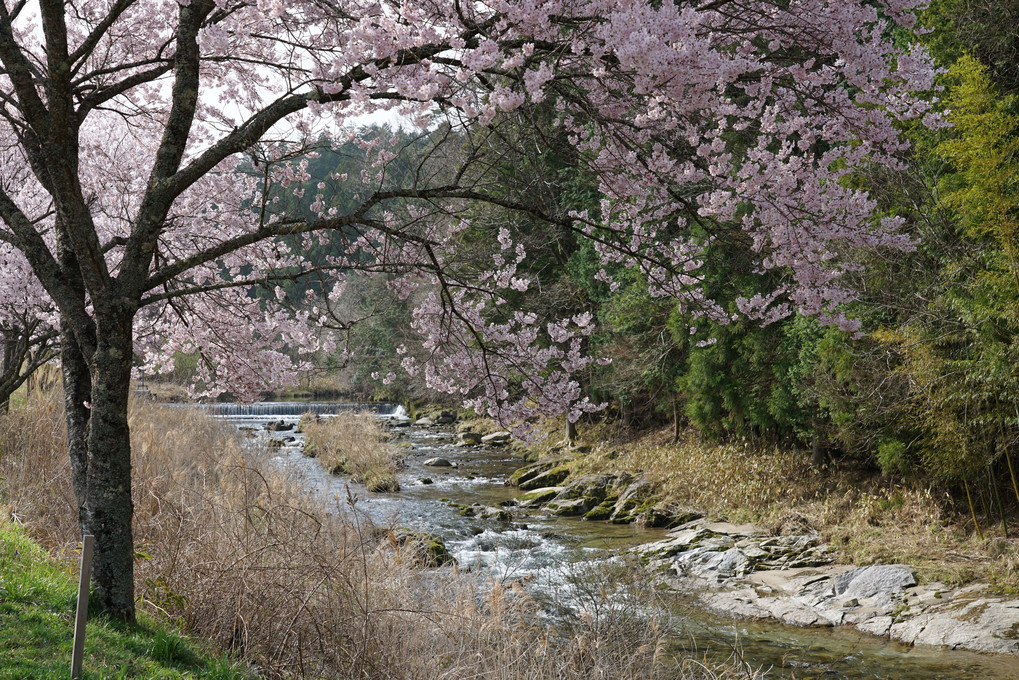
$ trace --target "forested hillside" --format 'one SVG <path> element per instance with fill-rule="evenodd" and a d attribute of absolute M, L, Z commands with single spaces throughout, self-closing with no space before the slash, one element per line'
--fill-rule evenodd
<path fill-rule="evenodd" d="M 920 121 L 902 124 L 912 149 L 898 170 L 878 164 L 844 178 L 846 186 L 866 190 L 880 202 L 877 217 L 901 217 L 910 248 L 847 247 L 837 256 L 848 263 L 854 298 L 845 305 L 858 330 L 844 330 L 826 320 L 826 309 L 757 320 L 739 314 L 741 300 L 773 296 L 788 282 L 782 271 L 760 272 L 746 232 L 716 224 L 705 230 L 706 245 L 696 284 L 731 314 L 731 319 L 708 318 L 649 291 L 648 273 L 623 261 L 606 269 L 597 251 L 598 230 L 587 236 L 556 226 L 555 218 L 586 210 L 597 211 L 603 199 L 565 131 L 551 124 L 555 107 L 500 113 L 492 123 L 467 135 L 442 128 L 425 134 L 395 133 L 416 155 L 401 156 L 400 173 L 434 169 L 484 149 L 489 160 L 474 180 L 515 201 L 513 209 L 477 205 L 456 216 L 471 224 L 461 232 L 456 262 L 443 263 L 461 276 L 482 275 L 491 262 L 489 234 L 504 228 L 529 254 L 517 270 L 541 295 L 510 298 L 504 309 L 534 314 L 545 321 L 589 313 L 597 326 L 584 347 L 596 360 L 581 372 L 584 393 L 605 409 L 585 416 L 586 421 L 615 420 L 634 428 L 693 428 L 711 440 L 739 439 L 801 449 L 816 465 L 835 464 L 901 477 L 926 479 L 981 499 L 988 514 L 998 516 L 1019 501 L 1014 474 L 1019 425 L 1019 252 L 1019 124 L 1017 39 L 999 10 L 966 0 L 936 0 L 920 20 L 930 31 L 921 39 L 943 70 L 929 96 L 951 127 L 931 127 Z M 410 330 L 413 306 L 375 278 L 352 274 L 335 320 L 346 341 L 319 365 L 342 376 L 341 385 L 357 393 L 392 399 L 444 399 L 401 370 L 398 347 L 415 356 L 427 354 Z M 314 181 L 333 173 L 353 173 L 370 140 L 392 133 L 378 128 L 309 161 L 308 170 Z M 734 154 L 746 153 L 749 142 L 732 133 L 724 142 Z M 282 203 L 310 213 L 311 195 L 299 200 L 287 193 Z M 299 299 L 304 283 L 284 283 L 290 299 Z"/>

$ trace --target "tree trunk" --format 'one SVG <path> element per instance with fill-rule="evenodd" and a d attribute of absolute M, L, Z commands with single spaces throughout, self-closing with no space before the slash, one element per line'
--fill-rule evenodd
<path fill-rule="evenodd" d="M 566 444 L 571 446 L 575 444 L 577 440 L 577 427 L 575 422 L 571 421 L 567 417 L 566 426 Z"/>
<path fill-rule="evenodd" d="M 814 469 L 818 469 L 822 468 L 825 462 L 825 458 L 821 435 L 820 420 L 815 418 L 812 424 L 811 451 L 811 465 Z"/>
<path fill-rule="evenodd" d="M 69 321 L 64 318 L 61 325 L 61 364 L 65 402 L 65 416 L 68 438 L 68 453 L 73 486 L 78 506 L 79 521 L 83 531 L 89 527 L 86 513 L 86 492 L 88 485 L 88 440 L 90 411 L 86 404 L 92 397 L 92 389 L 90 371 L 72 332 Z"/>
<path fill-rule="evenodd" d="M 672 396 L 673 426 L 673 443 L 678 443 L 681 435 L 680 402 L 679 395 L 675 393 Z"/>
<path fill-rule="evenodd" d="M 14 341 L 5 336 L 3 343 L 3 352 L 0 358 L 0 380 L 5 387 L 0 392 L 0 415 L 8 413 L 11 395 L 14 390 L 6 385 L 16 385 L 16 369 L 12 370 L 12 364 L 14 360 Z"/>
<path fill-rule="evenodd" d="M 127 415 L 132 356 L 132 326 L 129 314 L 125 319 L 98 319 L 88 440 L 87 522 L 89 531 L 95 536 L 97 547 L 93 569 L 96 599 L 100 610 L 117 619 L 133 621 L 135 616 L 134 601 L 132 516 L 130 439 Z"/>

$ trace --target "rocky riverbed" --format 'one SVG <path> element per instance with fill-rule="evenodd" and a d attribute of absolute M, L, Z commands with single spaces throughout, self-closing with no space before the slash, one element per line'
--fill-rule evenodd
<path fill-rule="evenodd" d="M 667 538 L 632 549 L 674 589 L 692 595 L 705 609 L 736 618 L 776 621 L 797 626 L 851 626 L 861 631 L 910 644 L 939 645 L 957 649 L 1019 655 L 1019 600 L 991 594 L 986 586 L 976 585 L 953 589 L 941 583 L 918 583 L 914 569 L 903 564 L 880 564 L 861 567 L 836 563 L 837 554 L 817 534 L 798 522 L 785 523 L 789 530 L 777 536 L 759 526 L 710 521 L 691 509 L 676 508 L 657 497 L 648 481 L 637 475 L 586 475 L 570 480 L 565 458 L 559 456 L 519 469 L 509 479 L 525 492 L 516 499 L 517 507 L 542 509 L 549 514 L 615 522 L 639 522 L 649 526 L 672 527 Z"/>
<path fill-rule="evenodd" d="M 767 677 L 884 678 L 927 680 L 931 678 L 1019 680 L 1014 631 L 1017 604 L 973 588 L 956 591 L 933 584 L 917 585 L 913 571 L 901 565 L 876 565 L 859 572 L 835 562 L 835 554 L 807 524 L 791 518 L 774 535 L 761 527 L 709 521 L 690 509 L 666 503 L 641 475 L 590 475 L 568 478 L 570 460 L 583 452 L 568 450 L 524 468 L 507 432 L 479 435 L 447 422 L 412 421 L 398 413 L 384 415 L 399 446 L 407 449 L 406 465 L 399 473 L 401 492 L 373 493 L 327 471 L 303 453 L 303 434 L 295 431 L 297 415 L 226 416 L 240 428 L 272 442 L 280 464 L 292 469 L 309 488 L 342 501 L 349 489 L 357 498 L 358 511 L 387 527 L 397 520 L 411 541 L 443 537 L 449 556 L 462 568 L 552 592 L 568 592 L 563 560 L 605 561 L 622 552 L 633 552 L 669 584 L 682 640 L 694 635 L 699 649 L 725 657 L 737 645 L 750 663 L 772 668 Z M 948 647 L 1004 652 L 1001 656 L 962 651 L 942 651 Z"/>

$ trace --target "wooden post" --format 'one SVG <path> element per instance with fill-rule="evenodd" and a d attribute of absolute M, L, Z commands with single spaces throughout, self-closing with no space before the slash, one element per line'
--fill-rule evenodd
<path fill-rule="evenodd" d="M 78 592 L 73 644 L 71 671 L 71 679 L 76 680 L 81 677 L 89 594 L 89 589 L 94 541 L 94 536 L 87 534 L 83 536 L 79 587 Z"/>

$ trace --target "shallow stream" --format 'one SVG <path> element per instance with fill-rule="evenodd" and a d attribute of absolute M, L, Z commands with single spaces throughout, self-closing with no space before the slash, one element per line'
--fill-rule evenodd
<path fill-rule="evenodd" d="M 516 511 L 511 522 L 465 517 L 445 501 L 494 506 L 517 495 L 504 481 L 523 461 L 503 448 L 457 446 L 453 427 L 393 427 L 406 450 L 406 467 L 398 474 L 401 490 L 395 493 L 372 493 L 348 480 L 328 474 L 315 460 L 301 455 L 300 434 L 289 431 L 267 433 L 263 428 L 269 421 L 297 422 L 302 412 L 333 413 L 354 408 L 348 404 L 261 403 L 249 406 L 215 405 L 208 410 L 259 436 L 298 439 L 279 448 L 279 461 L 294 472 L 309 487 L 349 511 L 348 490 L 356 512 L 379 524 L 408 527 L 442 536 L 461 568 L 481 569 L 493 579 L 522 580 L 531 591 L 553 602 L 568 602 L 571 589 L 577 588 L 577 566 L 614 561 L 631 546 L 664 537 L 665 531 L 542 515 L 538 510 L 523 515 Z M 751 668 L 770 668 L 767 678 L 826 679 L 955 679 L 1019 680 L 1019 659 L 924 647 L 911 647 L 848 629 L 806 629 L 776 624 L 726 620 L 705 613 L 680 596 L 669 597 L 668 604 L 676 624 L 675 639 L 676 652 L 693 653 L 696 657 L 728 658 L 736 648 Z M 369 406 L 359 410 L 370 410 L 382 418 L 391 418 L 397 408 Z M 451 461 L 455 467 L 424 467 L 423 462 L 436 456 Z"/>

